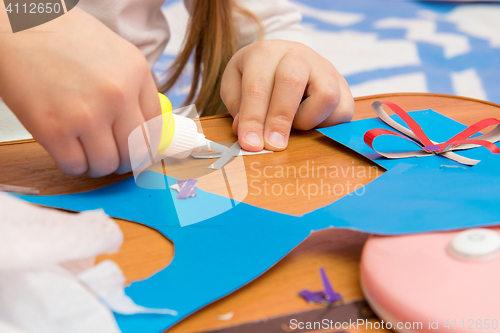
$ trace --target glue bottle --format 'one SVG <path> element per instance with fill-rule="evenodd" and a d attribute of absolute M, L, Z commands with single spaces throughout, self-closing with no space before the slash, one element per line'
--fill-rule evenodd
<path fill-rule="evenodd" d="M 172 113 L 172 105 L 168 98 L 159 92 L 163 120 L 161 137 L 159 146 L 157 151 L 159 155 L 164 156 L 173 157 L 179 159 L 188 157 L 191 153 L 206 150 L 215 153 L 231 153 L 228 147 L 216 143 L 210 140 L 206 139 L 204 134 L 198 132 L 196 124 L 192 119 L 178 115 Z"/>

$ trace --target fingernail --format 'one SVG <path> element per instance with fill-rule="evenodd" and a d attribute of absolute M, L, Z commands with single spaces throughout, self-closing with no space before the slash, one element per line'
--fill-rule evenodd
<path fill-rule="evenodd" d="M 268 137 L 268 143 L 277 148 L 285 148 L 287 143 L 286 142 L 284 135 L 281 134 L 277 132 L 271 132 Z"/>
<path fill-rule="evenodd" d="M 247 133 L 244 139 L 247 143 L 253 146 L 262 146 L 262 140 L 261 136 L 254 132 L 250 132 L 248 133 Z"/>

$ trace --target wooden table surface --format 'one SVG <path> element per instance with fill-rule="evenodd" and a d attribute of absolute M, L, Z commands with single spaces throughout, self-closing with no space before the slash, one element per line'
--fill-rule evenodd
<path fill-rule="evenodd" d="M 363 245 L 369 235 L 355 232 L 332 229 L 314 233 L 280 262 L 262 276 L 241 289 L 199 311 L 170 329 L 171 333 L 200 332 L 277 316 L 305 311 L 318 307 L 306 303 L 297 294 L 301 289 L 321 290 L 318 267 L 324 267 L 333 283 L 334 288 L 340 292 L 346 301 L 358 300 L 363 298 L 359 285 L 358 265 Z M 377 167 L 370 161 L 314 131 L 301 132 L 293 131 L 288 149 L 283 152 L 243 157 L 248 179 L 240 179 L 240 185 L 248 186 L 248 194 L 244 201 L 253 205 L 289 214 L 300 215 L 333 202 L 358 186 L 364 185 L 383 173 L 383 169 Z M 55 194 L 72 193 L 95 189 L 123 179 L 131 175 L 113 175 L 99 179 L 92 179 L 85 176 L 71 177 L 62 174 L 39 144 L 34 142 L 0 146 L 0 184 L 35 187 L 43 194 Z M 97 257 L 99 261 L 110 258 L 120 265 L 129 281 L 143 279 L 168 265 L 174 254 L 174 245 L 153 229 L 129 221 L 116 220 L 124 233 L 124 242 L 118 254 Z M 500 118 L 500 106 L 486 102 L 453 96 L 432 94 L 399 93 L 356 98 L 356 120 L 375 116 L 370 106 L 374 100 L 391 100 L 407 111 L 430 108 L 467 125 L 488 117 Z M 220 142 L 235 142 L 236 138 L 231 131 L 231 117 L 218 116 L 201 119 L 201 125 L 207 138 Z M 217 182 L 211 180 L 211 175 L 205 175 L 198 185 L 203 189 L 222 194 Z M 167 174 L 175 177 L 183 174 L 185 168 L 174 168 L 168 169 Z M 233 311 L 234 316 L 231 320 L 221 321 L 216 317 Z M 330 170 L 337 170 L 337 174 L 325 173 L 319 166 L 325 166 Z M 288 185 L 288 194 L 278 193 Z M 191 163 L 208 163 L 197 160 Z M 325 183 L 331 184 L 330 189 L 325 187 Z M 302 185 L 306 191 L 298 190 Z"/>

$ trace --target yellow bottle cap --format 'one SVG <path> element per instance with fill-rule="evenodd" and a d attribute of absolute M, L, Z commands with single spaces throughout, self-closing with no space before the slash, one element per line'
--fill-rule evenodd
<path fill-rule="evenodd" d="M 160 101 L 163 121 L 161 138 L 159 146 L 157 152 L 160 154 L 164 154 L 169 147 L 171 143 L 174 136 L 175 130 L 175 122 L 172 117 L 172 105 L 169 99 L 165 95 L 158 93 Z"/>

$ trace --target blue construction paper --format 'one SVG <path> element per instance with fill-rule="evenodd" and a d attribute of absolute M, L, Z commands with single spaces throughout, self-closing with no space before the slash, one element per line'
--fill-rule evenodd
<path fill-rule="evenodd" d="M 329 220 L 342 221 L 339 227 L 386 235 L 398 235 L 406 233 L 417 233 L 452 230 L 465 228 L 500 224 L 500 178 L 498 170 L 500 163 L 500 156 L 489 157 L 474 167 L 454 167 L 432 168 L 400 163 L 385 173 L 378 179 L 367 185 L 363 194 L 359 196 L 347 196 L 330 205 L 305 215 L 304 219 Z"/>
<path fill-rule="evenodd" d="M 117 321 L 122 332 L 161 332 L 202 307 L 230 293 L 256 278 L 271 267 L 308 236 L 312 230 L 328 227 L 336 221 L 306 221 L 298 217 L 273 212 L 242 203 L 221 214 L 198 223 L 182 227 L 175 212 L 172 196 L 176 197 L 176 192 L 144 189 L 136 185 L 132 177 L 109 186 L 89 192 L 67 195 L 45 196 L 19 196 L 25 200 L 42 205 L 78 211 L 102 208 L 108 215 L 138 222 L 156 229 L 172 241 L 175 247 L 175 256 L 169 266 L 146 280 L 132 283 L 125 291 L 137 304 L 149 307 L 174 309 L 179 312 L 178 316 L 143 314 L 127 316 L 115 314 Z M 186 206 L 186 214 L 198 214 L 202 211 L 207 210 L 206 216 L 212 216 L 218 203 L 229 199 L 197 189 L 198 196 L 181 201 L 192 206 Z M 153 182 L 175 183 L 176 179 L 151 171 L 146 171 L 143 176 Z"/>
<path fill-rule="evenodd" d="M 418 165 L 424 167 L 429 167 L 440 168 L 441 165 L 456 166 L 461 166 L 462 164 L 444 157 L 437 155 L 421 157 L 413 157 L 401 159 L 389 159 L 381 156 L 371 149 L 364 141 L 364 134 L 371 129 L 378 128 L 391 130 L 400 133 L 388 125 L 378 118 L 369 118 L 326 128 L 318 129 L 319 132 L 361 154 L 370 159 L 382 167 L 388 170 L 400 163 L 405 163 Z M 429 110 L 416 111 L 408 112 L 413 119 L 418 123 L 430 139 L 437 142 L 444 142 L 451 138 L 468 127 L 456 121 L 429 109 Z M 413 151 L 422 149 L 416 145 L 409 141 L 402 138 L 392 137 L 379 137 L 375 143 L 377 150 L 388 152 Z M 455 152 L 458 154 L 469 158 L 481 160 L 491 154 L 486 148 L 478 148 Z M 400 124 L 408 127 L 398 115 L 391 115 L 392 118 Z"/>
<path fill-rule="evenodd" d="M 35 203 L 78 211 L 101 208 L 109 215 L 139 222 L 155 228 L 175 244 L 175 257 L 169 266 L 146 280 L 133 283 L 125 292 L 138 304 L 149 307 L 170 308 L 179 312 L 178 316 L 142 314 L 127 316 L 114 314 L 122 332 L 161 332 L 202 307 L 236 290 L 259 276 L 271 267 L 308 236 L 312 230 L 320 230 L 331 226 L 347 228 L 378 234 L 392 235 L 447 230 L 496 224 L 500 219 L 500 180 L 496 171 L 498 159 L 486 161 L 473 167 L 481 172 L 475 172 L 463 167 L 438 169 L 401 164 L 387 172 L 365 187 L 365 194 L 347 196 L 330 205 L 300 217 L 277 213 L 241 203 L 234 208 L 207 220 L 182 228 L 173 209 L 172 197 L 169 191 L 160 191 L 142 189 L 130 178 L 104 188 L 85 193 L 56 196 L 26 196 L 22 198 Z M 198 189 L 197 204 L 201 207 L 190 211 L 210 209 L 219 196 Z M 163 175 L 149 171 L 149 177 L 161 179 Z M 168 183 L 175 181 L 168 178 Z"/>
<path fill-rule="evenodd" d="M 329 205 L 300 217 L 278 213 L 241 203 L 197 189 L 197 197 L 176 201 L 177 192 L 170 190 L 153 190 L 138 187 L 132 178 L 89 192 L 67 195 L 45 196 L 19 196 L 25 200 L 42 205 L 78 211 L 102 208 L 108 215 L 141 223 L 156 229 L 175 244 L 175 255 L 170 265 L 146 280 L 132 283 L 125 291 L 137 304 L 149 307 L 175 309 L 179 316 L 144 314 L 126 316 L 114 314 L 122 332 L 162 332 L 193 312 L 247 284 L 270 268 L 307 237 L 311 231 L 334 227 L 348 228 L 376 234 L 393 235 L 448 230 L 497 224 L 500 219 L 500 175 L 499 171 L 500 158 L 481 148 L 475 148 L 463 153 L 472 158 L 480 158 L 482 162 L 471 168 L 438 156 L 398 160 L 378 159 L 377 163 L 389 170 L 366 186 L 362 195 L 348 195 Z M 368 129 L 385 126 L 378 119 L 367 119 L 320 130 L 325 134 L 362 153 L 369 154 L 368 149 L 361 138 Z M 411 113 L 433 140 L 444 141 L 465 127 L 430 110 Z M 152 171 L 145 171 L 140 182 L 173 184 L 177 180 Z M 224 211 L 230 205 L 235 208 Z"/>

